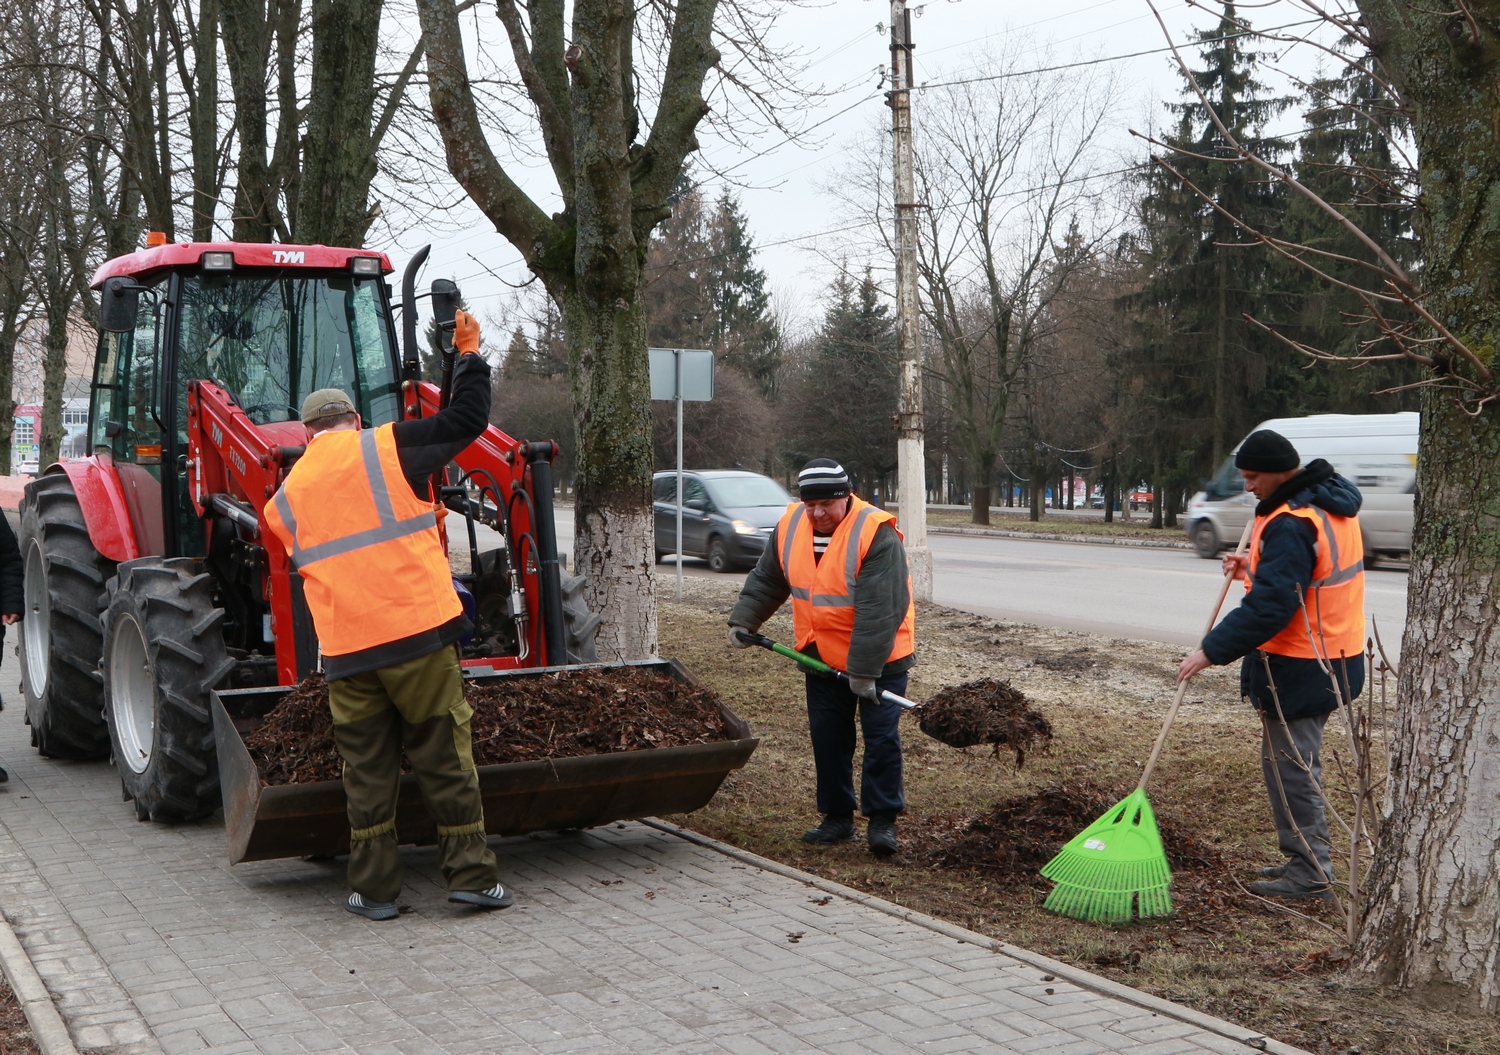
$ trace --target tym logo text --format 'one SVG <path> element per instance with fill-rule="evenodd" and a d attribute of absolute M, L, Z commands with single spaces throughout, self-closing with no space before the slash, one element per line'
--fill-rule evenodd
<path fill-rule="evenodd" d="M 305 260 L 305 251 L 295 251 L 273 250 L 273 261 L 278 264 L 302 264 Z"/>

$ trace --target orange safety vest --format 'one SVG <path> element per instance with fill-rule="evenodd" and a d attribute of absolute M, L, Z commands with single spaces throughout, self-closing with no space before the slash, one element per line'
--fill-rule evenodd
<path fill-rule="evenodd" d="M 800 650 L 815 641 L 820 659 L 837 669 L 846 670 L 855 616 L 853 586 L 879 525 L 895 521 L 895 517 L 852 495 L 850 509 L 833 533 L 821 559 L 814 559 L 812 524 L 801 501 L 790 504 L 779 522 L 777 536 L 780 542 L 780 564 L 791 589 L 796 647 Z M 908 574 L 908 607 L 887 662 L 905 657 L 914 651 L 914 613 L 910 578 Z"/>
<path fill-rule="evenodd" d="M 1317 532 L 1315 567 L 1312 581 L 1304 599 L 1306 619 L 1300 609 L 1286 627 L 1259 648 L 1268 653 L 1299 658 L 1337 659 L 1342 655 L 1355 658 L 1365 650 L 1363 543 L 1358 518 L 1333 515 L 1314 505 L 1291 510 L 1285 503 L 1265 517 L 1256 518 L 1250 541 L 1249 573 L 1244 584 L 1249 594 L 1260 558 L 1262 530 L 1277 515 L 1287 514 L 1301 518 L 1312 524 Z"/>
<path fill-rule="evenodd" d="M 305 596 L 325 655 L 347 655 L 432 630 L 463 613 L 437 530 L 433 503 L 417 498 L 402 472 L 390 423 L 368 431 L 327 431 L 314 436 L 265 511 L 268 526 L 289 550 L 294 565 L 306 581 Z"/>

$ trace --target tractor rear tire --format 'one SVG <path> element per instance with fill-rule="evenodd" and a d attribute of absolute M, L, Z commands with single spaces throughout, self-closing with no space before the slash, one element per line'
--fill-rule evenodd
<path fill-rule="evenodd" d="M 101 666 L 109 732 L 124 793 L 134 800 L 137 819 L 164 822 L 187 821 L 208 815 L 222 804 L 209 693 L 226 678 L 235 665 L 225 649 L 222 632 L 223 610 L 212 605 L 212 579 L 190 558 L 148 557 L 122 563 L 108 586 L 110 600 L 103 619 L 104 651 Z"/>
<path fill-rule="evenodd" d="M 71 482 L 64 473 L 47 474 L 27 485 L 21 508 L 20 552 L 22 557 L 25 611 L 20 629 L 22 680 L 33 745 L 45 756 L 75 760 L 107 758 L 110 747 L 98 671 L 102 652 L 101 617 L 106 597 L 105 583 L 114 573 L 114 564 L 95 549 Z"/>
<path fill-rule="evenodd" d="M 590 612 L 583 597 L 583 588 L 586 581 L 584 576 L 576 576 L 561 572 L 561 589 L 565 636 L 571 664 L 600 662 L 596 642 L 596 634 L 602 618 L 597 614 Z"/>

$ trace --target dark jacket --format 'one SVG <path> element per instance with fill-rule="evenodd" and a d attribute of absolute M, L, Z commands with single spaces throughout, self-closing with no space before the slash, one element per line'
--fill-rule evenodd
<path fill-rule="evenodd" d="M 911 599 L 908 588 L 909 575 L 904 546 L 894 527 L 887 522 L 878 527 L 853 585 L 855 620 L 851 636 L 847 674 L 871 678 L 901 673 L 914 666 L 915 654 L 886 662 Z M 780 524 L 751 572 L 729 617 L 729 624 L 756 631 L 790 596 L 790 588 L 780 563 Z M 816 657 L 816 644 L 811 642 L 805 652 Z"/>
<path fill-rule="evenodd" d="M 1240 693 L 1260 709 L 1272 708 L 1276 697 L 1287 720 L 1331 713 L 1338 705 L 1329 678 L 1316 660 L 1258 653 L 1258 649 L 1294 620 L 1302 621 L 1298 590 L 1305 596 L 1312 580 L 1316 559 L 1316 529 L 1304 518 L 1282 514 L 1264 526 L 1252 591 L 1203 639 L 1201 647 L 1211 662 L 1220 666 L 1243 656 Z M 1285 503 L 1293 508 L 1317 506 L 1336 516 L 1356 517 L 1362 505 L 1362 495 L 1352 483 L 1335 473 L 1330 463 L 1318 458 L 1256 506 L 1256 517 L 1266 516 Z M 1344 665 L 1351 699 L 1363 690 L 1364 665 L 1357 656 Z"/>
<path fill-rule="evenodd" d="M 0 614 L 23 614 L 25 610 L 23 587 L 23 566 L 15 534 L 7 518 L 0 515 Z M 3 630 L 0 630 L 0 640 L 3 640 Z"/>
<path fill-rule="evenodd" d="M 482 433 L 488 424 L 492 392 L 489 364 L 479 354 L 461 355 L 455 365 L 449 407 L 431 416 L 397 422 L 394 426 L 394 440 L 402 471 L 416 496 L 430 499 L 429 480 L 433 473 L 447 465 Z M 325 676 L 331 681 L 419 659 L 455 642 L 471 631 L 474 624 L 462 614 L 434 628 L 368 649 L 345 655 L 323 657 Z"/>

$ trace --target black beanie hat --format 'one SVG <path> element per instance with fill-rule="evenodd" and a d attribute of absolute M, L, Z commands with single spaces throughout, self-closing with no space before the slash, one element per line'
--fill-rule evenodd
<path fill-rule="evenodd" d="M 799 498 L 803 501 L 839 498 L 851 494 L 850 482 L 847 472 L 840 464 L 830 458 L 814 458 L 807 463 L 799 473 Z"/>
<path fill-rule="evenodd" d="M 1256 472 L 1283 472 L 1295 470 L 1301 465 L 1299 454 L 1290 442 L 1283 436 L 1271 430 L 1258 430 L 1245 439 L 1235 456 L 1235 468 Z"/>

